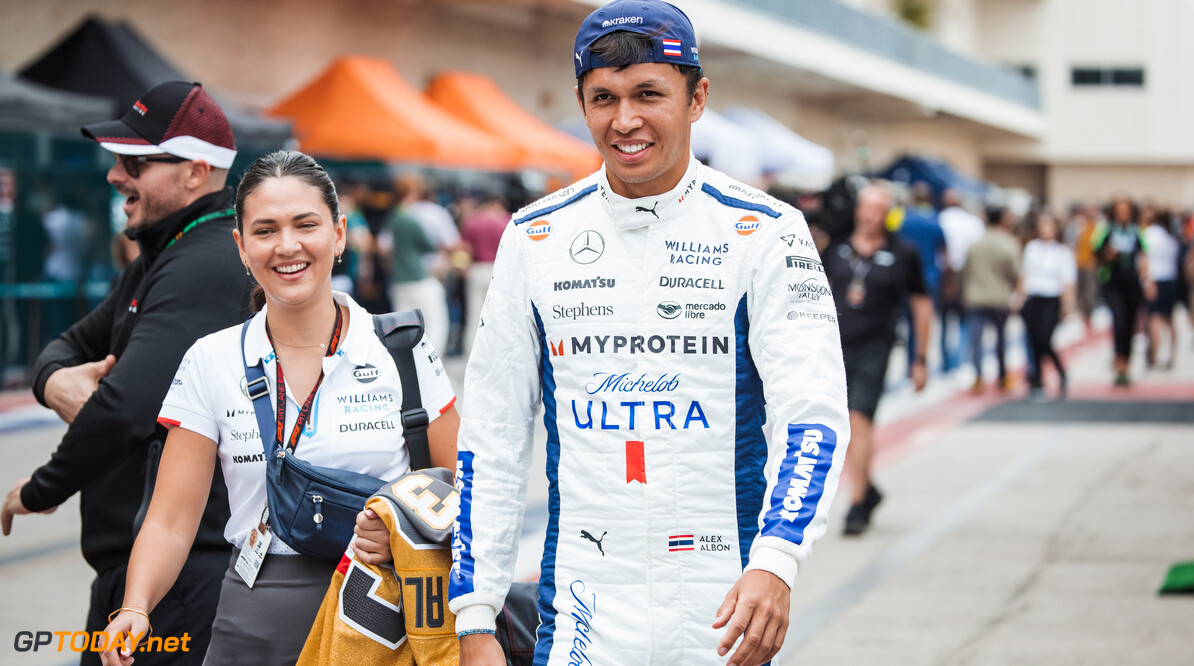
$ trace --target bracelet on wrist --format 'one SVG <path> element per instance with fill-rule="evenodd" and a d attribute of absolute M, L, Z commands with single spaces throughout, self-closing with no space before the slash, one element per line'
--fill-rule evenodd
<path fill-rule="evenodd" d="M 492 635 L 496 635 L 496 631 L 491 629 L 471 629 L 467 630 L 461 631 L 457 633 L 458 638 L 462 638 L 469 635 L 484 634 Z"/>
<path fill-rule="evenodd" d="M 148 612 L 143 609 L 135 607 L 121 607 L 108 615 L 107 619 L 109 623 L 112 621 L 113 617 L 118 615 L 120 613 L 126 611 L 144 616 L 147 622 L 148 628 L 147 638 L 153 636 L 153 631 Z"/>

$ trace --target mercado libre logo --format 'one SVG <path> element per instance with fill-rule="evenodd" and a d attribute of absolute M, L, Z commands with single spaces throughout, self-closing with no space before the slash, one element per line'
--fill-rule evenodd
<path fill-rule="evenodd" d="M 674 319 L 678 317 L 683 310 L 683 306 L 678 303 L 671 301 L 665 301 L 657 304 L 657 314 L 664 319 Z"/>
<path fill-rule="evenodd" d="M 739 220 L 735 225 L 735 229 L 739 235 L 748 236 L 755 232 L 759 228 L 760 224 L 758 218 L 752 215 L 746 215 L 739 219 Z"/>
<path fill-rule="evenodd" d="M 548 237 L 552 230 L 551 224 L 545 220 L 539 220 L 526 229 L 526 234 L 532 241 L 540 241 Z"/>

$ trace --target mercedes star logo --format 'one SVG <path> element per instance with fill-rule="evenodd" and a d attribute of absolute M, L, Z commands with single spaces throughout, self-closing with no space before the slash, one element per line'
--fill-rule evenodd
<path fill-rule="evenodd" d="M 603 237 L 597 231 L 587 230 L 580 233 L 573 241 L 570 247 L 570 257 L 579 264 L 591 264 L 601 257 L 605 248 L 605 243 Z"/>

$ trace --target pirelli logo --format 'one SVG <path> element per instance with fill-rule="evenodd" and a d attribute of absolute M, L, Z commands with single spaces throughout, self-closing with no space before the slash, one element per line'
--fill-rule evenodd
<path fill-rule="evenodd" d="M 818 260 L 796 255 L 788 255 L 786 258 L 786 266 L 789 268 L 796 268 L 824 273 L 824 269 L 822 265 Z"/>

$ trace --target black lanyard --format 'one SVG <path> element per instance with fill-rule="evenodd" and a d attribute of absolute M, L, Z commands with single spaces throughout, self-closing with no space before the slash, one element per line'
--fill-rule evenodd
<path fill-rule="evenodd" d="M 847 245 L 850 254 L 846 259 L 851 268 L 853 281 L 862 284 L 873 266 L 874 252 L 868 257 L 863 257 L 856 252 L 852 245 Z"/>
<path fill-rule="evenodd" d="M 288 452 L 292 452 L 296 446 L 309 417 L 313 402 L 324 377 L 322 369 L 310 393 L 302 405 L 294 428 L 285 447 Z M 283 440 L 285 433 L 286 394 L 284 377 L 280 359 L 276 354 L 276 389 L 277 395 L 276 430 L 276 441 L 280 444 Z M 325 357 L 329 357 L 334 354 L 338 346 L 342 332 L 342 314 L 341 309 L 337 303 L 336 310 L 335 326 L 330 339 Z M 272 341 L 267 320 L 266 325 L 266 331 Z"/>

